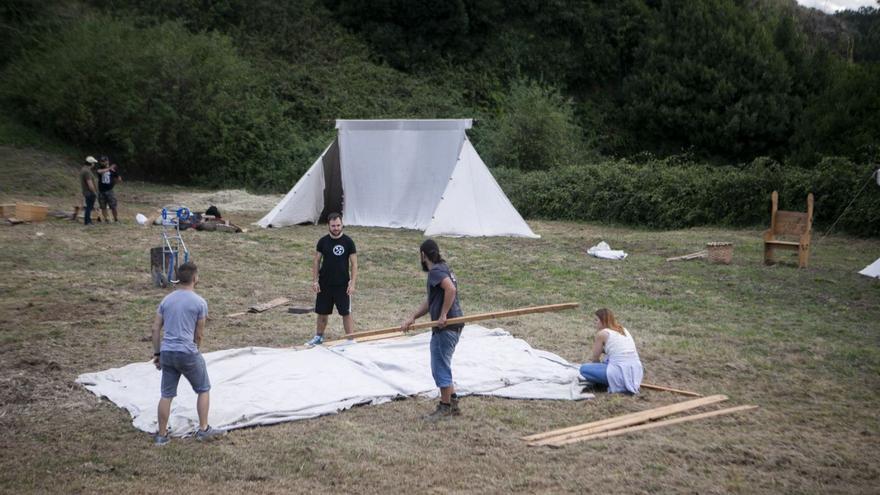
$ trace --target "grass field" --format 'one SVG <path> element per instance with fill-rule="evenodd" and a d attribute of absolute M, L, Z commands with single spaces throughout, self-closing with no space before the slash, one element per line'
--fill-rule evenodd
<path fill-rule="evenodd" d="M 172 201 L 183 189 L 127 182 L 117 187 L 124 224 L 89 227 L 68 220 L 0 227 L 0 471 L 0 491 L 7 493 L 283 492 L 536 493 L 876 493 L 880 484 L 880 283 L 855 273 L 880 255 L 880 241 L 831 236 L 816 243 L 809 269 L 799 270 L 790 263 L 767 267 L 761 263 L 760 228 L 737 230 L 706 228 L 660 232 L 591 224 L 530 221 L 541 239 L 438 239 L 459 279 L 461 303 L 467 313 L 570 301 L 582 302 L 579 310 L 488 322 L 572 361 L 581 362 L 589 349 L 591 310 L 612 307 L 635 336 L 646 370 L 646 382 L 730 396 L 727 405 L 758 404 L 756 412 L 711 419 L 552 450 L 526 447 L 520 436 L 684 400 L 667 393 L 645 391 L 638 397 L 599 395 L 589 402 L 529 401 L 468 397 L 462 400 L 463 416 L 434 426 L 419 419 L 435 404 L 419 397 L 349 410 L 336 415 L 266 427 L 241 429 L 210 445 L 181 439 L 164 448 L 153 448 L 149 436 L 132 428 L 129 414 L 73 383 L 77 375 L 150 359 L 150 344 L 140 341 L 165 290 L 150 287 L 148 250 L 159 242 L 159 229 L 136 226 L 133 215 Z M 239 233 L 185 232 L 186 239 L 201 270 L 200 292 L 212 307 L 204 351 L 250 346 L 289 346 L 302 343 L 313 333 L 314 315 L 291 315 L 279 309 L 235 319 L 222 316 L 279 296 L 309 299 L 311 252 L 323 225 Z M 424 279 L 418 265 L 419 232 L 376 228 L 348 228 L 358 245 L 362 273 L 355 304 L 359 329 L 395 325 L 422 300 Z M 76 193 L 75 171 L 56 155 L 0 146 L 1 199 L 42 200 L 59 209 L 69 209 Z M 667 263 L 664 258 L 700 250 L 706 241 L 731 241 L 736 245 L 732 265 L 711 265 L 701 261 Z M 601 239 L 631 254 L 624 262 L 588 258 L 584 251 Z M 248 225 L 264 211 L 234 213 L 235 222 Z M 341 334 L 341 319 L 332 317 L 330 336 Z"/>

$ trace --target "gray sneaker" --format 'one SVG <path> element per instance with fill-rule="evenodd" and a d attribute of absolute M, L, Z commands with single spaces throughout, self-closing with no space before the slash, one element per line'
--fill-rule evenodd
<path fill-rule="evenodd" d="M 206 430 L 198 430 L 196 434 L 196 441 L 207 441 L 215 439 L 221 436 L 226 435 L 226 430 L 214 428 L 209 425 Z"/>
<path fill-rule="evenodd" d="M 157 433 L 154 437 L 154 445 L 157 446 L 163 446 L 169 443 L 170 442 L 170 438 L 167 434 L 163 436 Z"/>
<path fill-rule="evenodd" d="M 319 345 L 323 343 L 324 339 L 322 335 L 315 335 L 313 338 L 304 344 L 305 345 L 309 347 L 313 347 L 317 345 Z"/>

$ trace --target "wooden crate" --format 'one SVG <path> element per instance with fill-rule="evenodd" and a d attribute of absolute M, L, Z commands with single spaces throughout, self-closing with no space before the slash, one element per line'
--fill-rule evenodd
<path fill-rule="evenodd" d="M 17 202 L 15 206 L 15 218 L 22 221 L 35 222 L 41 222 L 45 220 L 48 210 L 48 205 L 36 203 Z"/>
<path fill-rule="evenodd" d="M 7 218 L 15 216 L 15 204 L 10 203 L 8 204 L 0 204 L 0 218 Z"/>
<path fill-rule="evenodd" d="M 728 242 L 710 242 L 706 244 L 709 262 L 723 264 L 729 264 L 732 262 L 733 248 L 733 244 Z"/>

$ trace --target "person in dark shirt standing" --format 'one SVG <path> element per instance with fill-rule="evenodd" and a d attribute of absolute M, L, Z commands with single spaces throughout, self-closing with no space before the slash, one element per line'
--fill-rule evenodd
<path fill-rule="evenodd" d="M 318 241 L 313 261 L 313 290 L 316 294 L 315 310 L 317 314 L 316 335 L 304 345 L 311 346 L 322 344 L 327 323 L 335 305 L 338 313 L 342 316 L 344 330 L 347 336 L 354 331 L 354 322 L 351 313 L 351 297 L 355 290 L 358 269 L 356 246 L 352 239 L 343 233 L 342 216 L 338 213 L 328 214 L 328 233 Z"/>
<path fill-rule="evenodd" d="M 97 195 L 96 179 L 94 173 L 94 167 L 97 162 L 91 155 L 85 159 L 85 164 L 80 168 L 79 178 L 81 187 L 81 191 L 84 198 L 84 225 L 93 225 L 91 215 Z M 74 219 L 78 212 L 75 211 Z"/>
<path fill-rule="evenodd" d="M 99 178 L 98 185 L 98 200 L 102 215 L 103 222 L 108 224 L 109 220 L 107 213 L 108 205 L 112 212 L 114 222 L 118 222 L 117 205 L 117 200 L 113 191 L 115 184 L 122 181 L 121 177 L 118 173 L 118 167 L 115 163 L 111 165 L 108 156 L 101 156 L 98 171 Z"/>
<path fill-rule="evenodd" d="M 410 317 L 402 323 L 401 330 L 405 331 L 420 317 L 428 313 L 433 321 L 437 321 L 438 326 L 432 328 L 430 347 L 431 370 L 435 383 L 440 390 L 440 401 L 435 411 L 427 416 L 428 421 L 461 414 L 455 391 L 451 367 L 452 357 L 464 324 L 446 325 L 447 319 L 463 316 L 458 297 L 457 278 L 441 256 L 438 244 L 432 238 L 423 242 L 420 247 L 420 258 L 423 271 L 427 272 L 427 298 Z"/>

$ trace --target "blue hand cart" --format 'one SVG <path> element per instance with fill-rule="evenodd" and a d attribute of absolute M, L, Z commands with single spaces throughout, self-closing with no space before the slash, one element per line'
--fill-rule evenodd
<path fill-rule="evenodd" d="M 182 206 L 171 210 L 174 216 L 170 218 L 168 207 L 162 209 L 162 236 L 161 271 L 153 271 L 154 281 L 156 286 L 166 287 L 170 284 L 178 284 L 177 269 L 180 264 L 188 262 L 190 258 L 190 253 L 180 232 L 180 223 L 189 219 L 191 213 L 188 208 Z"/>

